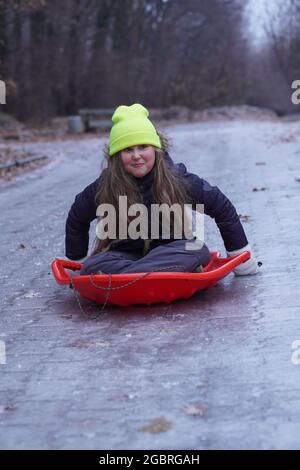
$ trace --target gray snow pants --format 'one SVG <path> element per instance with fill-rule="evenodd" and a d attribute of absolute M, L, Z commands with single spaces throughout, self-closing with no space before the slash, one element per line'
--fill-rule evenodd
<path fill-rule="evenodd" d="M 186 249 L 186 244 L 187 240 L 176 240 L 169 243 L 166 243 L 152 249 L 144 256 L 118 250 L 110 250 L 105 252 L 101 252 L 88 258 L 84 263 L 80 275 L 93 274 L 100 272 L 108 274 L 133 273 L 159 271 L 186 272 L 194 272 L 199 265 L 206 266 L 210 260 L 210 252 L 205 244 L 196 245 L 196 241 L 188 241 L 195 244 L 192 249 Z"/>

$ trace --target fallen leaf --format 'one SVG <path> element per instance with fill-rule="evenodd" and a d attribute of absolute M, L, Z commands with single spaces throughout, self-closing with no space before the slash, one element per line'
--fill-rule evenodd
<path fill-rule="evenodd" d="M 288 143 L 293 142 L 295 141 L 295 137 L 292 135 L 288 135 L 286 136 L 282 136 L 279 138 L 279 142 L 284 143 Z"/>
<path fill-rule="evenodd" d="M 250 220 L 250 216 L 248 215 L 238 214 L 240 215 L 238 215 L 240 219 L 244 222 L 248 222 Z"/>
<path fill-rule="evenodd" d="M 264 191 L 268 189 L 269 188 L 263 187 L 259 187 L 261 188 L 255 187 L 251 190 L 254 192 L 260 191 Z"/>
<path fill-rule="evenodd" d="M 24 244 L 21 243 L 18 247 L 18 249 L 25 249 L 26 248 Z"/>
<path fill-rule="evenodd" d="M 13 411 L 17 409 L 17 405 L 16 405 L 12 403 L 7 405 L 3 408 L 7 411 Z"/>
<path fill-rule="evenodd" d="M 171 428 L 173 423 L 167 420 L 163 417 L 159 417 L 154 419 L 149 424 L 142 427 L 137 430 L 141 432 L 158 433 L 165 432 Z"/>
<path fill-rule="evenodd" d="M 206 407 L 200 404 L 192 404 L 184 407 L 184 410 L 187 415 L 196 416 L 202 416 L 206 413 L 207 409 Z"/>
<path fill-rule="evenodd" d="M 114 395 L 110 397 L 110 400 L 117 401 L 128 401 L 130 398 L 128 394 L 120 394 L 118 395 Z"/>
<path fill-rule="evenodd" d="M 266 165 L 266 162 L 261 162 L 260 161 L 256 162 L 257 167 L 258 166 L 261 166 Z"/>
<path fill-rule="evenodd" d="M 26 298 L 33 298 L 39 296 L 39 293 L 31 291 L 29 292 L 22 297 Z"/>
<path fill-rule="evenodd" d="M 295 180 L 296 182 L 300 182 L 300 178 L 296 177 Z"/>

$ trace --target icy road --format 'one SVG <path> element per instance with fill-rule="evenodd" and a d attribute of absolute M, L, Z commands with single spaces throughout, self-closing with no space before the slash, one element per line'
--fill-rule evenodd
<path fill-rule="evenodd" d="M 259 449 L 300 448 L 300 195 L 300 126 L 294 123 L 268 122 L 228 122 L 178 125 L 167 130 L 175 143 L 170 153 L 175 161 L 183 161 L 189 169 L 221 188 L 233 202 L 243 221 L 248 238 L 258 258 L 263 264 L 257 276 L 236 278 L 232 273 L 214 288 L 186 300 L 167 305 L 125 308 L 107 307 L 96 320 L 89 320 L 82 314 L 71 289 L 56 284 L 50 272 L 52 258 L 64 256 L 64 228 L 66 216 L 75 195 L 98 176 L 103 143 L 96 138 L 61 142 L 26 144 L 25 148 L 51 156 L 51 164 L 0 188 L 1 240 L 0 272 L 1 280 L 0 353 L 0 449 Z M 206 221 L 206 241 L 210 249 L 226 253 L 214 220 Z M 96 226 L 92 223 L 90 241 L 94 239 Z"/>

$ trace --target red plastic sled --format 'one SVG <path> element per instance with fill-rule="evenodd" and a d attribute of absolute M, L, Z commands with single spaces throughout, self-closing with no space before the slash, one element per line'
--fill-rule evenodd
<path fill-rule="evenodd" d="M 189 298 L 198 291 L 207 289 L 213 287 L 216 283 L 227 275 L 240 264 L 250 258 L 250 253 L 246 251 L 241 254 L 232 258 L 220 258 L 218 252 L 211 252 L 211 260 L 201 273 L 173 272 L 162 272 L 119 274 L 107 275 L 109 274 L 79 275 L 72 276 L 66 270 L 76 271 L 80 270 L 82 265 L 79 263 L 62 259 L 57 259 L 52 262 L 52 272 L 58 284 L 69 284 L 84 298 L 102 304 L 106 303 L 121 306 L 126 306 L 137 304 L 170 303 L 174 300 L 182 298 Z"/>

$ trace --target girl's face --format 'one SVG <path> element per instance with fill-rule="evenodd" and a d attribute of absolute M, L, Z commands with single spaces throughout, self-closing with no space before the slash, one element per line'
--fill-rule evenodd
<path fill-rule="evenodd" d="M 142 177 L 148 174 L 152 169 L 154 165 L 155 161 L 155 150 L 153 146 L 149 145 L 135 145 L 137 146 L 128 147 L 121 151 L 121 158 L 125 171 L 136 177 Z"/>

